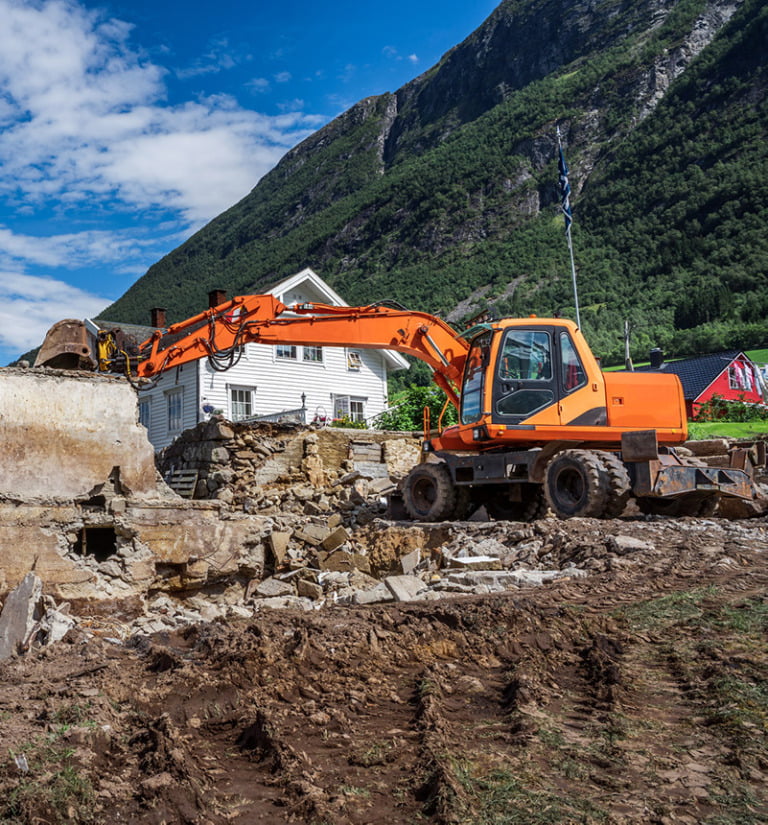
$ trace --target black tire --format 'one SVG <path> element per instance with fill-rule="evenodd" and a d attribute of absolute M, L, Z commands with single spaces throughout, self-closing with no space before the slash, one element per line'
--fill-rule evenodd
<path fill-rule="evenodd" d="M 609 484 L 608 473 L 600 457 L 595 452 L 579 450 L 566 450 L 554 456 L 547 466 L 545 477 L 544 492 L 549 506 L 555 515 L 564 519 L 575 517 L 603 517 L 608 500 Z"/>
<path fill-rule="evenodd" d="M 408 474 L 402 488 L 404 505 L 411 518 L 418 521 L 435 522 L 451 518 L 456 507 L 456 492 L 448 468 L 443 463 L 423 463 L 415 466 Z"/>
<path fill-rule="evenodd" d="M 604 518 L 618 518 L 624 511 L 631 497 L 631 481 L 627 469 L 623 463 L 614 453 L 599 451 L 597 453 L 606 471 L 608 479 L 608 496 L 604 511 Z"/>
<path fill-rule="evenodd" d="M 511 487 L 506 485 L 494 491 L 484 502 L 488 515 L 492 518 L 499 521 L 510 521 L 529 522 L 546 517 L 549 509 L 540 485 L 524 484 L 521 490 L 522 496 L 520 501 L 512 500 L 509 495 Z"/>

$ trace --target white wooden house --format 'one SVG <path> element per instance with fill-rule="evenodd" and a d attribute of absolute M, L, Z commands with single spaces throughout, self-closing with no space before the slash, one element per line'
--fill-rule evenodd
<path fill-rule="evenodd" d="M 224 373 L 214 370 L 206 358 L 177 367 L 162 375 L 153 388 L 139 392 L 139 419 L 147 428 L 150 441 L 157 451 L 170 444 L 180 433 L 215 414 L 220 414 L 233 421 L 291 414 L 308 422 L 347 418 L 353 421 L 370 420 L 387 408 L 388 377 L 389 371 L 407 368 L 407 362 L 400 354 L 390 351 L 335 347 L 279 346 L 247 344 L 238 363 Z M 308 268 L 274 286 L 269 292 L 285 304 L 316 302 L 342 306 L 347 303 L 316 274 Z M 153 328 L 147 328 L 147 338 Z"/>

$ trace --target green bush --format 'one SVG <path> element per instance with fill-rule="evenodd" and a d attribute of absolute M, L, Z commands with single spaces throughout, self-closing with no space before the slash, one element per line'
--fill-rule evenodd
<path fill-rule="evenodd" d="M 422 430 L 423 424 L 423 413 L 424 407 L 429 407 L 432 427 L 436 427 L 446 401 L 445 393 L 440 389 L 434 386 L 411 386 L 397 394 L 393 407 L 378 416 L 373 424 L 376 429 L 400 431 Z M 453 406 L 448 405 L 442 420 L 443 425 L 455 424 L 457 420 L 456 410 Z"/>

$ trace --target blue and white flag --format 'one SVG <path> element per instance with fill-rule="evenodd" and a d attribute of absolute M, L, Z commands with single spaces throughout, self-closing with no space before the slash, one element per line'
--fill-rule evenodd
<path fill-rule="evenodd" d="M 559 147 L 559 161 L 558 165 L 559 173 L 559 180 L 561 192 L 561 206 L 565 220 L 565 227 L 566 235 L 569 231 L 573 220 L 570 204 L 570 194 L 571 190 L 568 178 L 569 171 L 562 148 L 563 147 Z"/>

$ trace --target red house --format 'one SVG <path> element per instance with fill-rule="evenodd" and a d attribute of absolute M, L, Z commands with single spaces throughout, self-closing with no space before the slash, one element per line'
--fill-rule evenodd
<path fill-rule="evenodd" d="M 695 419 L 701 406 L 716 395 L 728 400 L 750 403 L 764 403 L 761 377 L 755 364 L 741 351 L 735 350 L 665 362 L 660 349 L 651 352 L 651 366 L 637 367 L 637 371 L 660 371 L 677 374 L 681 381 L 689 419 Z"/>

